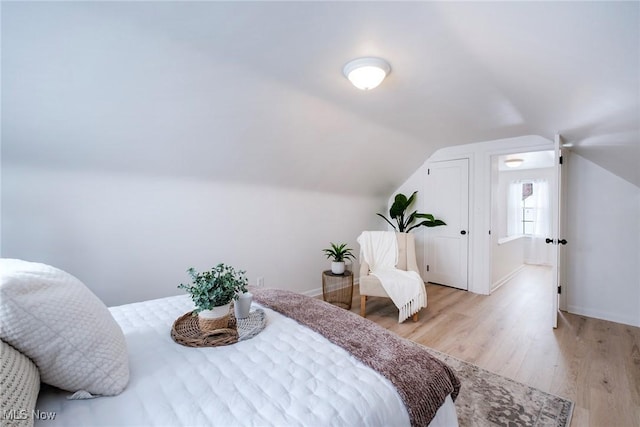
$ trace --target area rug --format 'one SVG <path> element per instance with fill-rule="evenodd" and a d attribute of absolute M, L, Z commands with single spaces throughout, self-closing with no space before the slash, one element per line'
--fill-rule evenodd
<path fill-rule="evenodd" d="M 460 360 L 441 352 L 428 348 L 431 353 L 451 367 L 457 373 L 462 385 L 460 393 L 455 403 L 459 420 L 460 427 L 477 426 L 533 426 L 537 427 L 548 426 L 568 427 L 570 423 L 573 409 L 573 402 L 490 372 L 479 367 Z"/>

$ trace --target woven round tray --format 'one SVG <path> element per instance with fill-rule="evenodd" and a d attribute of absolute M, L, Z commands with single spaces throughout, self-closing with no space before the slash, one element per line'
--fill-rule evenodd
<path fill-rule="evenodd" d="M 232 309 L 227 327 L 215 330 L 206 331 L 202 331 L 199 326 L 198 317 L 189 312 L 178 318 L 174 323 L 171 332 L 171 336 L 176 343 L 191 347 L 208 347 L 230 345 L 253 337 L 263 330 L 266 325 L 266 315 L 263 309 L 257 308 L 251 311 L 248 317 L 243 319 L 236 319 Z"/>

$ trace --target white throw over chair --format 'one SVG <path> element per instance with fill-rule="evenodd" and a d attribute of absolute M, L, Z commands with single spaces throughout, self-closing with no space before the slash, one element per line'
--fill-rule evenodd
<path fill-rule="evenodd" d="M 366 306 L 367 296 L 390 298 L 378 278 L 370 274 L 369 264 L 366 263 L 364 259 L 360 259 L 360 268 L 359 287 L 361 298 L 361 308 L 360 313 L 362 317 L 366 317 Z M 415 245 L 415 239 L 413 234 L 396 232 L 398 252 L 398 260 L 396 268 L 407 271 L 414 271 L 419 274 L 416 258 Z M 418 312 L 411 317 L 414 322 L 418 321 Z"/>

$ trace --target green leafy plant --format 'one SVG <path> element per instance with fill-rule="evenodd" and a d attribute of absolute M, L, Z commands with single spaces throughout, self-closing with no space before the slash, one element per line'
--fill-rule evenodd
<path fill-rule="evenodd" d="M 220 263 L 209 271 L 199 273 L 193 268 L 189 268 L 187 271 L 192 280 L 192 284 L 180 284 L 178 288 L 186 290 L 190 295 L 196 307 L 195 314 L 203 310 L 211 310 L 213 307 L 225 305 L 237 298 L 239 293 L 243 293 L 247 291 L 248 280 L 245 275 L 245 271 L 236 271 L 233 267 Z"/>
<path fill-rule="evenodd" d="M 330 243 L 331 247 L 329 248 L 323 249 L 327 258 L 327 259 L 332 258 L 334 262 L 342 262 L 346 259 L 353 259 L 355 258 L 352 252 L 351 253 L 352 249 L 348 248 L 346 243 L 341 244 L 337 245 L 333 243 Z"/>
<path fill-rule="evenodd" d="M 397 222 L 397 227 L 392 223 L 390 219 L 379 213 L 376 213 L 388 223 L 392 226 L 394 230 L 401 232 L 408 232 L 420 226 L 433 227 L 447 225 L 444 221 L 435 218 L 432 214 L 418 213 L 417 210 L 405 217 L 405 212 L 414 202 L 417 191 L 415 191 L 408 199 L 404 194 L 400 193 L 395 196 L 394 201 L 389 211 L 389 217 Z M 425 220 L 415 224 L 413 224 L 418 219 L 423 219 Z"/>

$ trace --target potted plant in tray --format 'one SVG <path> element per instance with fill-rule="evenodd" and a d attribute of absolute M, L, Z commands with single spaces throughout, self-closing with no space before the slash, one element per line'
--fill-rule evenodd
<path fill-rule="evenodd" d="M 198 315 L 198 320 L 201 330 L 209 330 L 227 328 L 229 319 L 231 302 L 240 294 L 247 291 L 248 280 L 245 275 L 245 271 L 236 271 L 233 267 L 220 263 L 209 271 L 199 272 L 190 267 L 187 271 L 192 280 L 192 284 L 181 284 L 177 287 L 185 290 L 190 294 L 195 306 L 194 316 Z"/>
<path fill-rule="evenodd" d="M 351 253 L 352 249 L 348 248 L 346 243 L 341 244 L 337 245 L 333 243 L 330 243 L 331 247 L 323 250 L 325 254 L 328 259 L 332 259 L 331 269 L 332 273 L 337 274 L 343 274 L 345 270 L 345 259 L 353 259 L 355 258 L 352 252 Z"/>

